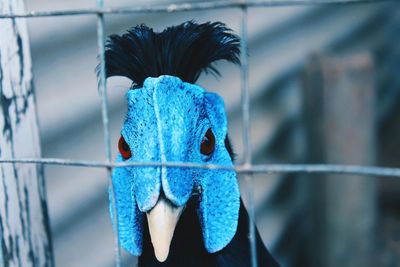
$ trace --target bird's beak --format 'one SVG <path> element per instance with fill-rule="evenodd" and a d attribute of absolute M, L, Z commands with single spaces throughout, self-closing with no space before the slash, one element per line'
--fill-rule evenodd
<path fill-rule="evenodd" d="M 160 197 L 153 209 L 146 213 L 147 217 L 150 235 L 152 243 L 154 248 L 154 252 L 156 257 L 159 262 L 163 262 L 167 259 L 169 252 L 171 242 L 174 232 L 176 226 L 182 212 L 185 206 L 177 207 L 163 197 Z"/>

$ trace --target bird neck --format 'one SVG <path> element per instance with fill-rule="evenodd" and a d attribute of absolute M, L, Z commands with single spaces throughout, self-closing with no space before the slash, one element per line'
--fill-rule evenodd
<path fill-rule="evenodd" d="M 204 246 L 203 238 L 197 212 L 198 200 L 190 200 L 177 225 L 171 245 L 169 255 L 166 261 L 162 263 L 158 262 L 155 256 L 146 221 L 144 226 L 143 247 L 143 252 L 139 259 L 139 267 L 185 267 L 189 266 L 194 267 L 223 267 L 227 266 L 232 267 L 238 267 L 251 266 L 251 258 L 249 238 L 249 219 L 248 214 L 241 200 L 240 201 L 240 206 L 238 226 L 235 235 L 229 244 L 223 249 L 215 253 L 208 253 Z M 255 231 L 258 266 L 279 267 L 279 266 L 270 254 L 265 247 L 257 230 Z"/>

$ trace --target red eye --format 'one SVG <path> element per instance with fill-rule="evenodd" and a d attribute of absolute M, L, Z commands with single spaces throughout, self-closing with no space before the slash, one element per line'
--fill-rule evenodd
<path fill-rule="evenodd" d="M 119 140 L 118 145 L 119 152 L 120 152 L 122 156 L 125 160 L 131 157 L 131 151 L 128 144 L 126 142 L 122 135 Z"/>
<path fill-rule="evenodd" d="M 212 129 L 208 129 L 201 143 L 201 147 L 200 149 L 201 153 L 208 156 L 209 155 L 214 152 L 215 146 L 215 139 L 214 135 L 211 130 Z"/>

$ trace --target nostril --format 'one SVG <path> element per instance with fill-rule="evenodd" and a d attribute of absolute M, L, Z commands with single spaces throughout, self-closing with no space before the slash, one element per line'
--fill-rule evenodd
<path fill-rule="evenodd" d="M 202 193 L 202 186 L 199 184 L 195 184 L 193 188 L 193 195 L 198 195 Z"/>
<path fill-rule="evenodd" d="M 203 190 L 201 185 L 199 184 L 195 184 L 193 188 L 192 195 L 199 203 L 201 200 Z"/>

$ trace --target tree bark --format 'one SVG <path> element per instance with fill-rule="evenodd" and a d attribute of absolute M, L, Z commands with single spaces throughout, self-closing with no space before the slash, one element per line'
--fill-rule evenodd
<path fill-rule="evenodd" d="M 0 164 L 0 266 L 54 266 L 52 249 L 43 175 L 41 166 L 26 164 Z M 25 19 L 0 19 L 0 158 L 40 157 L 40 144 L 33 88 L 29 44 Z M 22 0 L 0 0 L 0 13 L 19 13 L 24 11 L 24 5 Z"/>

